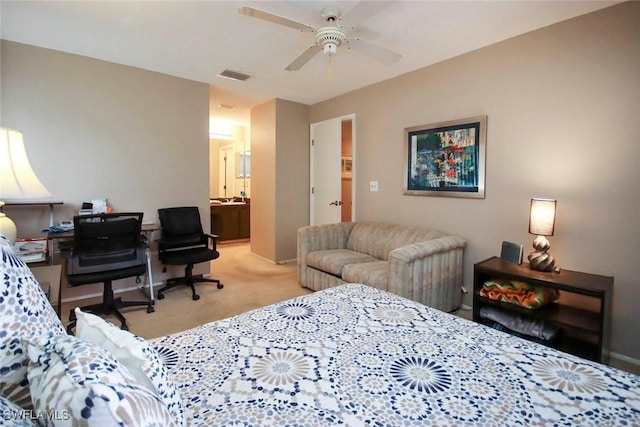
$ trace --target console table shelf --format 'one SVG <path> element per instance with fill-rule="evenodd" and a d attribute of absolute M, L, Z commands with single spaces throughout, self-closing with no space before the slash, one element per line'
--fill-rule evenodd
<path fill-rule="evenodd" d="M 54 205 L 62 205 L 63 203 L 62 201 L 54 200 L 34 201 L 30 201 L 26 200 L 24 201 L 19 201 L 5 202 L 5 206 L 28 206 L 26 207 L 35 206 L 49 206 L 49 225 L 50 227 L 54 225 Z"/>
<path fill-rule="evenodd" d="M 526 263 L 519 265 L 508 263 L 495 256 L 474 265 L 474 290 L 473 321 L 481 322 L 480 309 L 484 306 L 491 306 L 529 318 L 540 319 L 547 323 L 563 328 L 563 335 L 554 346 L 560 350 L 603 363 L 608 362 L 608 356 L 613 286 L 613 277 L 566 270 L 556 273 L 542 272 L 531 270 Z M 527 309 L 511 304 L 491 300 L 480 295 L 480 291 L 486 281 L 492 279 L 508 279 L 521 281 L 533 285 L 560 290 L 561 297 L 558 302 L 536 309 Z M 594 304 L 583 304 L 587 301 Z"/>

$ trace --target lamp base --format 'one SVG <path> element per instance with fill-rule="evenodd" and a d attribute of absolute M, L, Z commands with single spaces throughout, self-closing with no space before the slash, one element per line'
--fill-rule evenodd
<path fill-rule="evenodd" d="M 530 269 L 539 271 L 548 272 L 555 271 L 554 267 L 555 265 L 555 260 L 553 256 L 547 252 L 550 247 L 550 244 L 548 240 L 545 236 L 537 236 L 533 242 L 534 251 L 528 255 L 529 265 Z"/>
<path fill-rule="evenodd" d="M 548 272 L 555 271 L 555 260 L 552 255 L 545 251 L 536 251 L 528 254 L 529 265 L 530 269 L 539 271 Z"/>
<path fill-rule="evenodd" d="M 4 213 L 0 212 L 0 233 L 4 235 L 8 239 L 10 243 L 14 244 L 17 236 L 17 230 L 14 222 L 8 217 Z"/>

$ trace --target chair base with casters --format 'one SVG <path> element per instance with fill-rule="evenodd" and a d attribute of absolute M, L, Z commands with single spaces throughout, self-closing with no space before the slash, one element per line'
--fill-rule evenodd
<path fill-rule="evenodd" d="M 162 288 L 158 290 L 157 297 L 158 300 L 164 299 L 164 292 L 178 286 L 189 286 L 192 291 L 192 298 L 195 302 L 201 298 L 196 292 L 195 283 L 216 283 L 218 289 L 222 289 L 225 286 L 217 279 L 210 279 L 202 277 L 202 275 L 193 275 L 193 265 L 188 265 L 185 269 L 185 277 L 172 278 L 168 279 L 166 285 Z M 166 266 L 162 271 L 166 273 Z"/>
<path fill-rule="evenodd" d="M 122 330 L 128 330 L 128 326 L 124 317 L 118 309 L 137 306 L 146 306 L 147 313 L 151 313 L 155 311 L 152 301 L 124 301 L 119 297 L 114 299 L 114 293 L 112 285 L 112 280 L 144 274 L 144 268 L 138 267 L 127 268 L 113 272 L 110 279 L 104 278 L 104 273 L 101 273 L 100 280 L 93 280 L 90 273 L 82 275 L 68 277 L 69 283 L 71 285 L 94 283 L 103 282 L 103 293 L 102 302 L 95 304 L 85 306 L 79 308 L 83 311 L 98 315 L 112 315 L 120 321 Z M 73 308 L 70 312 L 69 319 L 71 323 L 67 327 L 67 332 L 71 333 L 76 324 L 76 317 Z"/>
<path fill-rule="evenodd" d="M 111 282 L 108 282 L 104 284 L 103 299 L 101 303 L 80 307 L 82 311 L 91 313 L 97 315 L 112 315 L 120 321 L 122 330 L 129 330 L 126 320 L 118 309 L 136 306 L 147 306 L 146 313 L 153 313 L 155 310 L 151 302 L 145 301 L 123 301 L 121 297 L 114 298 Z M 73 308 L 70 312 L 69 319 L 70 323 L 67 327 L 67 331 L 70 335 L 73 329 L 76 325 L 76 317 Z"/>

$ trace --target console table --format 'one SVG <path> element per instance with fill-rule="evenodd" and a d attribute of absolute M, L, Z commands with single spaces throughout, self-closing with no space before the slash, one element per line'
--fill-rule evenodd
<path fill-rule="evenodd" d="M 65 202 L 61 201 L 51 201 L 47 200 L 45 201 L 25 201 L 5 202 L 5 206 L 49 206 L 50 213 L 49 218 L 49 227 L 54 226 L 54 207 L 57 205 L 61 205 Z"/>
<path fill-rule="evenodd" d="M 606 364 L 609 356 L 609 342 L 614 278 L 610 277 L 562 269 L 559 273 L 534 271 L 529 268 L 527 263 L 517 265 L 506 262 L 497 256 L 474 264 L 473 320 L 477 322 L 481 320 L 479 313 L 482 306 L 492 306 L 530 318 L 539 319 L 562 328 L 564 334 L 555 347 L 563 351 Z M 559 301 L 537 309 L 525 309 L 512 304 L 495 301 L 479 295 L 484 282 L 491 279 L 508 279 L 522 281 L 536 286 L 552 288 L 560 291 L 561 296 Z"/>

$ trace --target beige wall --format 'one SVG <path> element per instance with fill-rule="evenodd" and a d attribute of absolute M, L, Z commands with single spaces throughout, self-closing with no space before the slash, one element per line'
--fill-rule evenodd
<path fill-rule="evenodd" d="M 274 100 L 255 108 L 251 114 L 251 140 L 253 157 L 252 202 L 252 252 L 278 262 L 288 258 L 297 226 L 308 222 L 308 133 L 308 123 L 355 113 L 357 117 L 357 199 L 359 220 L 377 220 L 438 228 L 467 238 L 465 282 L 470 288 L 473 263 L 497 254 L 502 240 L 521 242 L 529 252 L 532 238 L 527 232 L 527 210 L 531 196 L 554 197 L 559 201 L 555 236 L 551 238 L 552 252 L 564 268 L 615 276 L 613 351 L 640 360 L 640 341 L 632 339 L 640 324 L 636 315 L 640 294 L 635 265 L 640 258 L 639 198 L 638 194 L 640 146 L 636 140 L 640 130 L 640 50 L 640 2 L 629 2 L 533 32 L 310 107 L 310 119 L 304 121 L 306 106 Z M 148 219 L 155 219 L 157 207 L 193 203 L 208 213 L 208 86 L 137 69 L 3 41 L 1 55 L 2 125 L 23 130 L 32 165 L 48 188 L 66 204 L 57 211 L 56 220 L 69 218 L 80 202 L 94 196 L 106 196 L 117 210 L 141 209 Z M 407 196 L 402 195 L 403 128 L 482 114 L 488 115 L 486 199 L 480 200 Z M 29 211 L 29 219 L 13 216 L 21 230 L 36 230 L 48 217 Z M 380 181 L 379 193 L 368 192 L 369 180 Z M 282 130 L 290 118 L 295 129 Z M 210 218 L 203 214 L 206 228 Z"/>
<path fill-rule="evenodd" d="M 272 100 L 251 109 L 251 116 L 252 180 L 251 221 L 251 251 L 257 255 L 272 261 L 276 261 L 275 241 L 276 231 L 275 227 L 276 195 L 275 181 L 276 159 L 276 100 Z"/>
<path fill-rule="evenodd" d="M 2 126 L 23 130 L 28 155 L 34 170 L 53 195 L 65 203 L 55 210 L 55 220 L 71 219 L 81 203 L 97 196 L 106 197 L 115 211 L 144 211 L 146 221 L 157 221 L 157 208 L 184 205 L 200 206 L 204 228 L 209 230 L 209 143 L 208 130 L 209 120 L 208 85 L 165 75 L 83 57 L 6 41 L 1 43 Z M 36 236 L 41 228 L 48 226 L 48 210 L 35 208 L 6 208 L 7 212 L 17 224 L 20 236 Z M 95 292 L 100 287 L 83 287 L 82 292 Z M 156 271 L 153 279 L 159 281 L 166 276 Z M 210 269 L 206 264 L 198 267 L 201 272 Z"/>
<path fill-rule="evenodd" d="M 300 227 L 308 224 L 309 212 L 309 132 L 308 105 L 275 99 L 252 109 L 251 114 L 252 186 L 251 211 L 251 252 L 273 262 L 281 262 L 296 259 L 296 231 Z"/>
<path fill-rule="evenodd" d="M 307 105 L 278 99 L 277 103 L 276 120 L 276 203 L 275 207 L 276 229 L 276 255 L 275 260 L 279 262 L 296 259 L 297 253 L 297 229 L 309 224 L 309 172 L 310 144 L 309 109 Z"/>
<path fill-rule="evenodd" d="M 530 252 L 533 236 L 528 234 L 528 209 L 531 196 L 558 198 L 556 233 L 551 239 L 552 251 L 562 268 L 615 276 L 612 351 L 640 360 L 640 340 L 633 338 L 640 327 L 638 263 L 640 259 L 640 170 L 638 166 L 640 125 L 640 2 L 629 2 L 530 33 L 330 100 L 311 107 L 311 123 L 351 113 L 357 114 L 357 203 L 359 220 L 376 220 L 431 227 L 459 235 L 467 239 L 468 247 L 465 253 L 465 284 L 471 289 L 473 263 L 499 254 L 501 242 L 507 240 L 525 244 L 525 254 Z M 488 115 L 486 178 L 486 198 L 482 200 L 456 198 L 403 196 L 403 128 L 472 116 Z M 368 192 L 369 180 L 379 180 L 379 193 Z"/>

